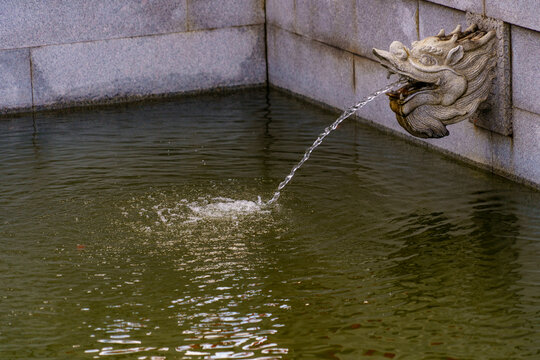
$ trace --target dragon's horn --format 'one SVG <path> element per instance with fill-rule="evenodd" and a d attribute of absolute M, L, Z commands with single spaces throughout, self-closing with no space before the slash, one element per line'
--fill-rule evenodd
<path fill-rule="evenodd" d="M 477 30 L 478 30 L 478 26 L 477 24 L 473 24 L 471 25 L 464 31 L 469 32 L 473 32 Z"/>
<path fill-rule="evenodd" d="M 451 35 L 458 34 L 460 33 L 462 29 L 461 25 L 457 25 L 455 29 L 449 34 Z"/>
<path fill-rule="evenodd" d="M 470 51 L 470 50 L 478 48 L 486 44 L 492 39 L 495 37 L 496 33 L 494 30 L 492 30 L 486 33 L 481 37 L 480 38 L 465 42 L 463 45 L 465 51 Z"/>

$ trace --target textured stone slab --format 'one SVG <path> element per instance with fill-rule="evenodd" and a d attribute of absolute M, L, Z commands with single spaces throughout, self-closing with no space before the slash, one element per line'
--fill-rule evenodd
<path fill-rule="evenodd" d="M 540 31 L 540 2 L 537 0 L 485 0 L 486 4 L 486 15 L 489 17 L 500 19 L 507 22 L 524 27 L 538 31 Z"/>
<path fill-rule="evenodd" d="M 259 24 L 263 24 L 265 21 L 263 0 L 188 0 L 188 26 L 189 30 L 209 29 L 236 26 Z"/>
<path fill-rule="evenodd" d="M 467 22 L 466 19 L 466 13 L 461 11 L 438 5 L 425 1 L 419 1 L 419 31 L 420 39 L 430 36 L 435 36 L 441 29 L 445 29 L 446 33 L 450 33 L 457 25 L 462 25 L 465 30 Z"/>
<path fill-rule="evenodd" d="M 535 184 L 540 185 L 540 115 L 518 109 L 514 109 L 514 133 L 512 138 L 500 136 L 493 134 L 493 166 L 495 170 L 500 170 L 508 174 L 512 174 L 516 176 L 527 180 Z"/>
<path fill-rule="evenodd" d="M 502 135 L 512 135 L 512 78 L 511 71 L 512 67 L 510 49 L 510 26 L 502 21 L 467 12 L 467 18 L 468 24 L 477 24 L 480 29 L 487 31 L 494 30 L 496 33 L 495 48 L 497 59 L 497 63 L 494 70 L 496 76 L 492 83 L 489 96 L 485 102 L 481 104 L 478 110 L 471 118 L 474 124 Z"/>
<path fill-rule="evenodd" d="M 368 0 L 357 0 L 357 42 L 359 49 L 358 54 L 368 57 L 373 58 L 372 48 L 387 49 L 394 40 L 400 41 L 405 44 L 409 44 L 413 41 L 417 40 L 417 28 L 416 24 L 417 6 L 417 0 L 405 0 L 401 1 L 387 0 L 374 1 Z"/>
<path fill-rule="evenodd" d="M 268 49 L 269 79 L 271 84 L 284 88 L 296 93 L 330 105 L 337 108 L 343 109 L 351 105 L 354 101 L 353 72 L 353 55 L 345 51 L 339 50 L 323 44 L 269 25 L 268 30 Z"/>
<path fill-rule="evenodd" d="M 468 11 L 476 13 L 483 13 L 483 0 L 426 0 L 428 1 L 456 9 L 464 11 Z"/>
<path fill-rule="evenodd" d="M 294 25 L 296 14 L 296 0 L 266 0 L 266 18 L 268 23 L 276 26 L 286 30 L 295 31 L 295 25 Z"/>
<path fill-rule="evenodd" d="M 155 0 L 151 1 L 131 0 L 105 0 L 101 1 L 73 0 L 68 1 L 58 0 L 27 0 L 23 1 L 0 1 L 0 13 L 2 17 L 0 24 L 0 48 L 14 48 L 116 38 L 123 37 L 186 31 L 186 0 Z"/>
<path fill-rule="evenodd" d="M 28 48 L 18 50 L 8 50 L 0 51 L 0 113 L 7 112 L 17 109 L 32 107 L 32 94 L 30 76 L 30 61 Z"/>
<path fill-rule="evenodd" d="M 512 27 L 512 73 L 513 99 L 514 105 L 520 108 L 540 114 L 540 86 L 539 82 L 540 74 L 540 33 L 513 26 Z"/>
<path fill-rule="evenodd" d="M 372 47 L 387 49 L 392 41 L 397 40 L 407 43 L 417 40 L 416 25 L 417 0 L 411 0 L 396 1 L 390 0 L 371 1 L 361 0 L 345 0 L 341 1 L 325 0 L 296 0 L 296 17 L 295 28 L 298 33 L 366 57 L 374 58 L 372 51 Z"/>
<path fill-rule="evenodd" d="M 117 97 L 182 92 L 219 87 L 265 83 L 264 27 L 260 25 L 241 28 L 231 28 L 147 37 L 112 40 L 96 42 L 59 45 L 32 49 L 34 88 L 34 99 L 37 106 L 56 106 L 61 103 L 101 101 Z"/>
<path fill-rule="evenodd" d="M 447 129 L 451 132 L 449 136 L 439 139 L 423 139 L 434 147 L 445 150 L 448 152 L 483 165 L 487 168 L 491 167 L 492 146 L 491 145 L 491 132 L 476 126 L 467 120 L 462 122 L 448 126 Z"/>
<path fill-rule="evenodd" d="M 355 52 L 359 50 L 357 35 L 357 6 L 355 0 L 342 0 L 338 1 L 328 0 L 295 0 L 296 7 L 295 28 L 298 33 L 306 36 L 340 48 Z"/>

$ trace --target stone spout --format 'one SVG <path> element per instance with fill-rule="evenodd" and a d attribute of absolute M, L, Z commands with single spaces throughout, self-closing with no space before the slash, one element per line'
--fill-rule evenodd
<path fill-rule="evenodd" d="M 388 51 L 373 49 L 374 54 L 383 67 L 387 68 L 390 74 L 396 74 L 407 81 L 405 86 L 387 94 L 390 99 L 390 108 L 395 112 L 398 123 L 407 131 L 414 136 L 422 138 L 440 138 L 450 134 L 446 126 L 470 118 L 476 111 L 481 103 L 487 99 L 495 73 L 496 57 L 494 49 L 495 31 L 480 31 L 477 25 L 472 25 L 463 32 L 460 25 L 447 35 L 443 29 L 437 35 L 413 42 L 410 49 L 396 40 L 392 43 Z"/>

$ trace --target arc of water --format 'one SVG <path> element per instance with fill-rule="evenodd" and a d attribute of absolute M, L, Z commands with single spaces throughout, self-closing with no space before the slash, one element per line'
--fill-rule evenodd
<path fill-rule="evenodd" d="M 299 168 L 308 160 L 312 153 L 322 142 L 326 136 L 327 136 L 339 126 L 343 121 L 351 116 L 368 103 L 383 94 L 388 92 L 398 85 L 403 85 L 404 81 L 401 79 L 383 88 L 372 93 L 361 100 L 361 101 L 345 110 L 336 121 L 324 129 L 324 130 L 307 150 L 301 160 L 293 167 L 291 171 L 279 185 L 273 196 L 266 204 L 270 205 L 276 202 L 279 198 L 281 194 L 281 190 L 290 182 Z"/>

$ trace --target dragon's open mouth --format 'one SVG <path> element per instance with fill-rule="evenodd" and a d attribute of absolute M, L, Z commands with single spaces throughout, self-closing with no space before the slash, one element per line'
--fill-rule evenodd
<path fill-rule="evenodd" d="M 404 71 L 399 65 L 399 61 L 395 60 L 393 56 L 388 52 L 381 50 L 373 49 L 373 53 L 379 60 L 382 66 L 388 70 L 388 78 L 395 73 L 401 78 L 399 79 L 407 84 L 397 90 L 386 93 L 394 103 L 405 103 L 415 94 L 424 91 L 434 90 L 438 86 L 434 83 L 429 83 L 414 79 L 409 72 Z"/>
<path fill-rule="evenodd" d="M 407 83 L 402 87 L 394 91 L 388 92 L 387 95 L 393 100 L 399 100 L 404 101 L 410 97 L 414 94 L 422 91 L 431 90 L 435 89 L 435 84 L 419 81 L 409 77 L 401 75 L 403 79 Z"/>

